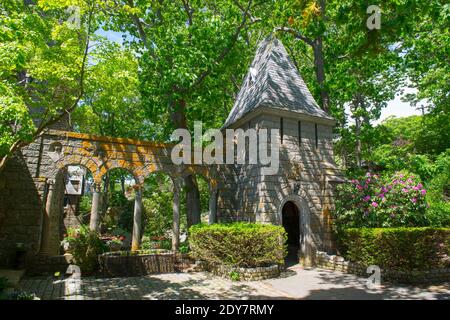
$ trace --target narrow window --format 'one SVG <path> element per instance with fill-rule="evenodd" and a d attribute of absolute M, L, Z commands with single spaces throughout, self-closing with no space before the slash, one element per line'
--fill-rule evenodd
<path fill-rule="evenodd" d="M 300 146 L 302 142 L 301 126 L 301 121 L 298 121 L 298 142 Z"/>
<path fill-rule="evenodd" d="M 283 124 L 283 118 L 280 118 L 280 134 L 281 144 L 283 144 L 283 137 L 284 133 Z"/>
<path fill-rule="evenodd" d="M 315 147 L 318 148 L 318 133 L 317 124 L 315 124 Z"/>

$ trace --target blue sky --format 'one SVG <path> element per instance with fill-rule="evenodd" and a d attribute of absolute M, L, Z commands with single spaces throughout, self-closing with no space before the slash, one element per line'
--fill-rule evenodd
<path fill-rule="evenodd" d="M 397 96 L 396 98 L 388 102 L 387 107 L 382 110 L 380 119 L 375 122 L 376 125 L 388 117 L 393 116 L 400 117 L 404 117 L 412 115 L 420 115 L 422 111 L 418 110 L 409 103 L 401 101 L 401 96 Z M 107 31 L 101 30 L 96 33 L 106 37 L 110 40 L 122 44 L 123 42 L 122 33 L 111 31 Z M 414 89 L 408 88 L 403 88 L 404 94 L 414 92 Z"/>

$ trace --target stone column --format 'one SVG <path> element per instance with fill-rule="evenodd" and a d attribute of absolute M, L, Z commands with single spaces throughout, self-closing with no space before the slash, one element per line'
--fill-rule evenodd
<path fill-rule="evenodd" d="M 47 180 L 47 193 L 45 207 L 45 211 L 43 217 L 42 227 L 41 246 L 40 252 L 44 254 L 50 254 L 50 228 L 51 214 L 53 210 L 54 198 L 54 180 Z"/>
<path fill-rule="evenodd" d="M 209 224 L 212 224 L 217 222 L 217 201 L 218 191 L 215 189 L 210 192 L 209 203 Z"/>
<path fill-rule="evenodd" d="M 93 231 L 98 231 L 99 223 L 100 219 L 99 208 L 100 210 L 101 189 L 101 185 L 97 183 L 96 182 L 93 186 L 93 194 L 91 210 L 90 219 L 90 230 Z"/>
<path fill-rule="evenodd" d="M 173 219 L 172 234 L 173 232 L 172 241 L 172 250 L 173 252 L 177 252 L 179 248 L 180 238 L 180 190 L 181 189 L 176 186 L 174 186 L 173 195 Z"/>
<path fill-rule="evenodd" d="M 143 204 L 142 203 L 142 188 L 138 186 L 135 190 L 135 194 L 134 217 L 133 223 L 132 240 L 132 251 L 134 251 L 139 250 L 141 242 L 142 219 Z"/>

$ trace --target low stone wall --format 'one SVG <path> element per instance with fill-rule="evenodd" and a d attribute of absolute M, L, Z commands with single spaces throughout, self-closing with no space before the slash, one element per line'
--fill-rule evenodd
<path fill-rule="evenodd" d="M 64 275 L 69 265 L 73 262 L 73 258 L 71 254 L 67 254 L 63 255 L 52 256 L 48 255 L 37 255 L 33 260 L 29 268 L 27 268 L 27 275 L 33 275 L 54 274 L 55 272 L 59 272 Z"/>
<path fill-rule="evenodd" d="M 267 267 L 246 268 L 238 267 L 234 267 L 223 265 L 213 266 L 209 271 L 215 275 L 230 279 L 230 275 L 234 273 L 239 274 L 239 280 L 250 281 L 262 280 L 267 279 L 278 277 L 280 274 L 280 269 L 278 265 L 274 265 Z"/>
<path fill-rule="evenodd" d="M 165 250 L 152 250 L 151 252 L 141 251 L 134 252 L 126 251 L 109 252 L 99 256 L 100 268 L 101 273 L 105 276 L 111 277 L 132 276 L 136 276 L 163 273 L 169 273 L 180 272 L 190 267 L 191 261 L 186 255 L 178 254 Z"/>
<path fill-rule="evenodd" d="M 425 270 L 397 271 L 395 270 L 381 270 L 381 281 L 385 281 L 393 283 L 418 284 L 426 284 L 435 283 L 450 282 L 450 268 L 441 268 L 443 269 Z M 367 266 L 363 266 L 349 261 L 345 261 L 343 257 L 335 255 L 328 255 L 327 253 L 318 251 L 316 255 L 316 267 L 368 277 L 371 273 L 367 273 Z"/>

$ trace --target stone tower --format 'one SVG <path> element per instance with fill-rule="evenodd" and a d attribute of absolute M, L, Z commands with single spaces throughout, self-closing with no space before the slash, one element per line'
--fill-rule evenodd
<path fill-rule="evenodd" d="M 332 210 L 333 183 L 342 181 L 333 159 L 332 138 L 332 129 L 336 121 L 320 108 L 314 99 L 294 64 L 289 57 L 284 46 L 278 39 L 270 36 L 259 45 L 256 54 L 233 107 L 222 129 L 254 129 L 258 132 L 262 129 L 277 129 L 279 133 L 279 169 L 276 174 L 268 175 L 263 173 L 261 164 L 251 164 L 235 165 L 234 210 L 226 218 L 227 208 L 220 208 L 223 220 L 239 220 L 278 224 L 284 226 L 288 233 L 290 253 L 308 264 L 313 263 L 316 249 L 331 252 L 335 249 L 331 229 L 330 210 Z"/>

